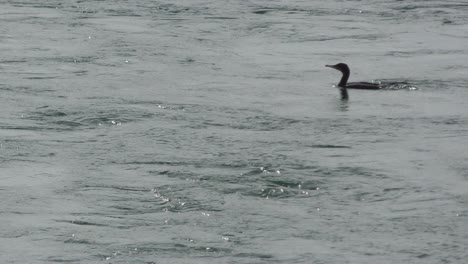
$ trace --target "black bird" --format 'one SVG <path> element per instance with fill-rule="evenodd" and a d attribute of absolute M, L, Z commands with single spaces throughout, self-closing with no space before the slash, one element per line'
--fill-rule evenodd
<path fill-rule="evenodd" d="M 329 67 L 338 70 L 343 74 L 338 86 L 340 89 L 341 95 L 341 99 L 346 100 L 350 97 L 348 97 L 347 89 L 367 89 L 374 90 L 382 88 L 380 87 L 382 86 L 378 83 L 364 82 L 352 82 L 348 83 L 349 76 L 350 74 L 350 70 L 347 64 L 343 63 L 339 63 L 335 65 L 326 65 L 324 66 Z"/>

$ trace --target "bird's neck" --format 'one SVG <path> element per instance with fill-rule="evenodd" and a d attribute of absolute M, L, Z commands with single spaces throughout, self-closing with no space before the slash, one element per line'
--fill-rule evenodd
<path fill-rule="evenodd" d="M 343 74 L 341 79 L 338 85 L 340 87 L 341 87 L 345 88 L 350 74 L 349 71 L 346 71 L 341 73 Z"/>
<path fill-rule="evenodd" d="M 338 85 L 339 89 L 340 89 L 341 99 L 344 100 L 348 100 L 349 97 L 348 94 L 346 86 L 348 79 L 350 74 L 349 71 L 344 71 L 346 72 L 342 72 L 342 77 Z"/>

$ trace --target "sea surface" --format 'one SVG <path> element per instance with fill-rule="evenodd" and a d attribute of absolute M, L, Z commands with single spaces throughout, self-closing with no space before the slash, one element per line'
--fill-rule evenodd
<path fill-rule="evenodd" d="M 0 0 L 0 263 L 154 263 L 158 264 L 207 263 L 251 264 L 272 263 L 425 263 L 468 263 L 468 1 L 416 0 L 339 1 L 237 0 L 124 1 L 112 0 Z M 340 73 L 323 65 L 345 62 L 351 67 L 351 81 L 389 80 L 408 83 L 412 88 L 380 91 L 349 90 L 350 101 L 341 101 L 335 85 L 341 77 Z"/>

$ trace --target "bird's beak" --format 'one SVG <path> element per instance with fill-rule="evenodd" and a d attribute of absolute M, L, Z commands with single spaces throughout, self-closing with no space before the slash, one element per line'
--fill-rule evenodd
<path fill-rule="evenodd" d="M 335 66 L 336 65 L 326 65 L 324 66 L 336 69 Z"/>

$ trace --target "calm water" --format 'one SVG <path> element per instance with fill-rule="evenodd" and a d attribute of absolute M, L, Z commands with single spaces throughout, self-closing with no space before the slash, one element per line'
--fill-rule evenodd
<path fill-rule="evenodd" d="M 256 0 L 106 1 L 61 1 L 5 0 L 0 2 L 0 249 L 1 263 L 420 263 L 466 263 L 468 256 L 468 5 L 467 1 L 317 1 Z M 342 103 L 335 85 L 341 74 L 323 65 L 345 62 L 351 66 L 351 81 L 390 80 L 407 81 L 419 89 L 390 91 L 350 91 L 350 102 Z"/>

